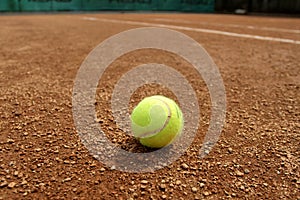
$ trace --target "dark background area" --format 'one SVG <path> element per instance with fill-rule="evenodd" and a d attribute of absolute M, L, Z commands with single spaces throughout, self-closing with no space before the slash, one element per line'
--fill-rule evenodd
<path fill-rule="evenodd" d="M 245 14 L 249 13 L 276 14 L 300 14 L 300 0 L 0 0 L 0 12 L 36 12 L 71 11 L 149 11 L 162 12 L 166 11 L 177 12 L 210 13 L 232 13 Z"/>
<path fill-rule="evenodd" d="M 215 11 L 218 12 L 230 12 L 228 13 L 234 12 L 238 9 L 243 9 L 247 12 L 254 13 L 274 13 L 295 14 L 300 14 L 300 0 L 216 0 L 215 3 Z"/>

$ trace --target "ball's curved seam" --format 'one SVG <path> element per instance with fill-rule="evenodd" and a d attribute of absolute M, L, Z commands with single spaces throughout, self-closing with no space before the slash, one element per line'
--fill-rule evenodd
<path fill-rule="evenodd" d="M 137 137 L 140 138 L 147 138 L 147 135 L 151 135 L 148 137 L 150 137 L 154 134 L 162 131 L 168 124 L 172 115 L 172 112 L 170 107 L 167 102 L 161 99 L 157 98 L 156 99 L 154 95 L 153 97 L 150 98 L 152 98 L 160 101 L 167 107 L 168 111 L 167 119 L 165 121 L 162 127 L 156 130 L 150 131 L 143 134 L 142 135 L 141 137 Z"/>

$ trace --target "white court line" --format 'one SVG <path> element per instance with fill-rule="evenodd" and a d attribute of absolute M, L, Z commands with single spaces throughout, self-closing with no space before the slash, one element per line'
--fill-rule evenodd
<path fill-rule="evenodd" d="M 99 20 L 97 19 L 99 18 L 89 17 L 83 17 L 84 20 L 95 21 Z"/>
<path fill-rule="evenodd" d="M 148 26 L 166 28 L 180 30 L 191 31 L 198 32 L 215 34 L 229 36 L 234 37 L 245 38 L 261 40 L 267 41 L 271 41 L 287 43 L 296 44 L 300 44 L 300 41 L 296 40 L 280 38 L 271 37 L 254 35 L 247 34 L 243 34 L 231 32 L 222 31 L 210 29 L 195 28 L 180 26 L 161 24 L 143 22 L 131 21 L 123 20 L 103 19 L 102 19 L 87 17 L 82 18 L 85 20 L 89 20 L 96 21 L 94 20 L 105 22 L 134 25 L 143 26 Z"/>
<path fill-rule="evenodd" d="M 268 31 L 281 32 L 294 33 L 299 34 L 300 32 L 300 30 L 292 29 L 287 29 L 271 27 L 262 27 L 246 25 L 228 24 L 213 23 L 203 22 L 199 22 L 184 20 L 177 20 L 161 18 L 154 18 L 153 21 L 168 22 L 178 22 L 186 24 L 193 24 L 197 25 L 197 24 L 218 26 L 225 27 L 226 27 L 245 28 L 255 30 L 264 30 Z"/>

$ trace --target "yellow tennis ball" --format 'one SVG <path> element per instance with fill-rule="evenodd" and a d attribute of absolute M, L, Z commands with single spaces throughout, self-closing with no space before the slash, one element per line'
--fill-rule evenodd
<path fill-rule="evenodd" d="M 183 117 L 182 112 L 177 104 L 173 100 L 163 96 L 159 95 L 154 95 L 156 96 L 147 97 L 140 102 L 134 109 L 131 115 L 131 126 L 134 136 L 139 140 L 142 145 L 153 148 L 161 148 L 170 144 L 181 134 L 183 127 L 184 121 Z"/>

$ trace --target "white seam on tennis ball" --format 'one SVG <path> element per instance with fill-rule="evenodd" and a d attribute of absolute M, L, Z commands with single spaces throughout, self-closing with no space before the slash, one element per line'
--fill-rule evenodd
<path fill-rule="evenodd" d="M 155 134 L 161 132 L 168 124 L 172 115 L 171 109 L 167 102 L 161 99 L 157 98 L 154 96 L 150 97 L 152 98 L 160 101 L 164 104 L 165 104 L 168 110 L 168 113 L 167 118 L 164 123 L 162 127 L 156 130 L 151 131 L 147 132 L 146 132 L 142 134 L 137 138 L 145 138 L 154 136 Z"/>

